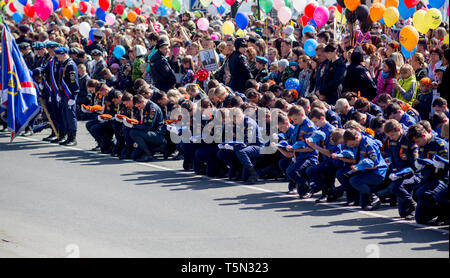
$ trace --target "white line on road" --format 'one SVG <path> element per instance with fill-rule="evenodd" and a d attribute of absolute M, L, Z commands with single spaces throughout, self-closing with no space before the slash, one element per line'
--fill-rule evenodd
<path fill-rule="evenodd" d="M 355 212 L 369 216 L 381 218 L 397 223 L 405 224 L 419 228 L 422 230 L 429 230 L 436 231 L 440 232 L 444 234 L 449 234 L 449 231 L 440 227 L 424 225 L 398 218 L 394 218 L 373 212 L 368 211 L 364 211 L 359 209 L 348 207 L 344 207 L 340 205 L 333 204 L 327 203 L 322 203 L 318 205 L 320 205 Z M 152 163 L 134 162 L 140 165 L 157 169 L 162 170 L 175 172 L 189 176 L 210 179 L 208 180 L 221 182 L 226 184 L 239 185 L 242 189 L 242 187 L 253 190 L 269 193 L 276 195 L 288 197 L 292 197 L 293 199 L 297 199 L 297 196 L 288 195 L 284 193 L 249 185 L 243 185 L 237 182 L 214 178 L 206 177 L 208 176 L 199 175 L 189 172 L 184 172 L 180 170 L 173 169 L 162 166 L 151 164 Z M 80 149 L 75 147 L 61 146 L 57 144 L 48 143 L 46 144 L 50 144 L 68 149 L 79 151 L 89 154 L 94 154 L 98 156 L 105 156 L 110 157 L 110 154 L 103 154 L 93 151 Z M 18 137 L 21 139 L 38 142 L 45 144 L 47 143 L 36 139 L 24 137 Z M 315 200 L 311 199 L 306 199 L 302 202 L 308 201 L 311 202 Z"/>

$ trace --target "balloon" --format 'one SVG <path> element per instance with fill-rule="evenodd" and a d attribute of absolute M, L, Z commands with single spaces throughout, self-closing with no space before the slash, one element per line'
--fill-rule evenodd
<path fill-rule="evenodd" d="M 305 6 L 304 13 L 308 18 L 313 18 L 315 9 L 319 6 L 317 2 L 314 1 L 310 3 Z"/>
<path fill-rule="evenodd" d="M 63 8 L 62 10 L 62 14 L 66 19 L 70 20 L 72 18 L 73 14 L 73 12 L 71 8 Z"/>
<path fill-rule="evenodd" d="M 385 2 L 385 6 L 386 8 L 391 7 L 395 7 L 396 9 L 399 5 L 399 0 L 386 0 Z"/>
<path fill-rule="evenodd" d="M 53 10 L 53 4 L 51 0 L 36 0 L 35 4 L 34 5 L 35 11 L 37 16 L 44 21 L 50 16 Z"/>
<path fill-rule="evenodd" d="M 226 21 L 222 26 L 222 32 L 225 34 L 233 34 L 235 30 L 235 28 L 232 22 L 228 21 Z"/>
<path fill-rule="evenodd" d="M 373 22 L 374 20 L 374 22 L 379 20 L 382 19 L 386 9 L 384 5 L 378 2 L 375 2 L 370 9 L 369 12 L 370 17 Z"/>
<path fill-rule="evenodd" d="M 405 25 L 401 30 L 399 34 L 399 39 L 401 44 L 406 50 L 411 51 L 415 48 L 419 40 L 419 34 L 417 30 L 412 26 L 410 25 Z"/>
<path fill-rule="evenodd" d="M 449 44 L 449 34 L 448 34 L 444 36 L 443 43 L 445 44 Z"/>
<path fill-rule="evenodd" d="M 429 0 L 429 5 L 433 8 L 439 9 L 440 8 L 444 5 L 445 1 L 446 0 Z"/>
<path fill-rule="evenodd" d="M 12 20 L 13 18 L 14 22 L 19 23 L 21 20 L 22 22 L 23 17 L 22 14 L 18 13 L 20 12 L 15 12 L 12 17 Z"/>
<path fill-rule="evenodd" d="M 428 26 L 431 29 L 435 29 L 440 26 L 440 25 L 442 21 L 442 16 L 441 11 L 435 8 L 430 8 L 426 13 L 425 18 L 425 22 Z"/>
<path fill-rule="evenodd" d="M 93 33 L 97 30 L 99 29 L 96 28 L 91 28 L 89 32 L 89 36 L 88 34 L 89 40 L 93 42 L 94 40 L 94 38 Z"/>
<path fill-rule="evenodd" d="M 395 24 L 398 21 L 399 17 L 399 13 L 397 8 L 393 7 L 388 7 L 390 8 L 387 8 L 384 14 L 383 19 L 387 27 L 389 28 Z"/>
<path fill-rule="evenodd" d="M 238 28 L 243 30 L 246 29 L 247 26 L 249 22 L 248 16 L 245 13 L 239 12 L 236 14 L 235 21 Z"/>
<path fill-rule="evenodd" d="M 91 29 L 91 28 L 88 22 L 84 22 L 80 23 L 79 27 L 79 31 L 82 36 L 86 38 L 90 37 L 89 36 L 89 33 Z"/>
<path fill-rule="evenodd" d="M 199 68 L 195 74 L 196 79 L 199 81 L 203 81 L 207 80 L 208 76 L 209 76 L 209 72 L 205 69 L 201 68 L 200 70 Z"/>
<path fill-rule="evenodd" d="M 130 8 L 134 6 L 134 3 L 130 0 L 126 0 L 125 3 L 128 8 Z"/>
<path fill-rule="evenodd" d="M 79 10 L 83 13 L 86 13 L 88 10 L 90 6 L 91 5 L 87 2 L 84 1 L 80 2 L 79 6 Z"/>
<path fill-rule="evenodd" d="M 231 6 L 232 5 L 235 3 L 235 0 L 225 0 L 226 3 Z"/>
<path fill-rule="evenodd" d="M 344 0 L 345 6 L 348 10 L 352 12 L 356 10 L 357 7 L 361 4 L 360 1 L 361 0 Z"/>
<path fill-rule="evenodd" d="M 172 8 L 173 5 L 172 0 L 162 0 L 162 4 L 167 7 L 170 8 Z"/>
<path fill-rule="evenodd" d="M 301 24 L 304 28 L 307 24 L 308 22 L 308 20 L 307 16 L 303 15 L 301 18 Z"/>
<path fill-rule="evenodd" d="M 107 11 L 110 7 L 111 3 L 110 0 L 99 0 L 98 2 L 100 9 L 104 10 L 102 11 Z"/>
<path fill-rule="evenodd" d="M 266 13 L 270 12 L 272 10 L 273 4 L 273 0 L 260 0 L 260 6 L 263 10 Z"/>
<path fill-rule="evenodd" d="M 124 6 L 120 4 L 117 4 L 115 8 L 116 9 L 116 13 L 120 15 L 122 15 L 124 11 Z"/>
<path fill-rule="evenodd" d="M 320 27 L 322 26 L 328 21 L 329 17 L 329 12 L 327 8 L 323 6 L 320 6 L 316 8 L 313 15 L 313 18 L 318 27 Z"/>
<path fill-rule="evenodd" d="M 289 21 L 292 17 L 292 13 L 291 9 L 285 6 L 278 10 L 278 17 L 281 23 L 284 24 L 288 23 Z"/>
<path fill-rule="evenodd" d="M 103 9 L 99 8 L 98 10 L 97 8 L 95 15 L 96 13 L 96 17 L 100 20 L 105 21 L 106 13 Z"/>
<path fill-rule="evenodd" d="M 242 37 L 246 35 L 246 31 L 241 29 L 238 29 L 236 32 L 236 36 L 238 37 Z"/>
<path fill-rule="evenodd" d="M 411 8 L 407 8 L 403 0 L 400 0 L 400 2 L 398 8 L 399 13 L 402 18 L 406 20 L 407 19 L 411 17 L 414 13 L 416 9 L 415 7 Z"/>
<path fill-rule="evenodd" d="M 293 0 L 293 5 L 295 9 L 299 12 L 301 12 L 305 9 L 307 2 L 306 4 L 306 0 L 295 0 L 294 2 Z"/>
<path fill-rule="evenodd" d="M 355 11 L 355 13 L 357 18 L 360 22 L 364 22 L 369 16 L 370 10 L 369 12 L 369 8 L 365 5 L 359 5 Z"/>
<path fill-rule="evenodd" d="M 273 8 L 278 11 L 281 8 L 285 6 L 285 4 L 284 0 L 274 0 L 273 3 Z"/>
<path fill-rule="evenodd" d="M 302 36 L 307 32 L 317 33 L 316 32 L 316 31 L 314 27 L 310 25 L 306 25 L 303 29 L 302 32 Z"/>
<path fill-rule="evenodd" d="M 341 7 L 341 9 L 346 7 L 345 4 L 344 0 L 337 0 L 336 3 L 337 1 L 337 5 Z M 341 11 L 340 11 L 341 13 L 343 12 Z"/>
<path fill-rule="evenodd" d="M 181 9 L 181 4 L 180 0 L 173 0 L 172 2 L 173 8 L 175 11 L 179 12 Z"/>
<path fill-rule="evenodd" d="M 223 0 L 214 0 L 212 1 L 215 6 L 218 7 L 222 5 L 223 4 Z"/>
<path fill-rule="evenodd" d="M 356 15 L 355 13 L 350 11 L 349 9 L 345 9 L 345 12 L 344 13 L 346 18 L 348 22 L 352 24 L 355 23 L 357 18 L 356 19 Z"/>
<path fill-rule="evenodd" d="M 198 28 L 202 31 L 207 31 L 209 27 L 209 21 L 205 18 L 200 18 L 197 22 L 197 24 Z"/>
<path fill-rule="evenodd" d="M 16 10 L 15 12 L 19 12 L 23 17 L 23 13 L 24 5 L 18 0 L 14 0 L 11 2 L 15 5 L 13 5 Z"/>
<path fill-rule="evenodd" d="M 135 8 L 134 10 L 138 16 L 139 15 L 141 14 L 141 9 L 139 8 Z"/>
<path fill-rule="evenodd" d="M 285 4 L 286 7 L 291 8 L 292 8 L 292 4 L 293 6 L 292 0 L 284 0 Z"/>
<path fill-rule="evenodd" d="M 32 18 L 33 18 L 35 14 L 35 10 L 33 5 L 30 3 L 28 3 L 28 4 L 24 6 L 24 14 L 29 17 Z"/>
<path fill-rule="evenodd" d="M 207 7 L 211 4 L 212 0 L 200 0 L 200 3 L 205 7 Z"/>
<path fill-rule="evenodd" d="M 373 24 L 372 19 L 371 21 L 370 17 L 367 17 L 366 19 L 359 22 L 361 32 L 364 33 L 365 33 L 369 32 Z"/>
<path fill-rule="evenodd" d="M 416 6 L 417 6 L 417 4 L 421 1 L 419 0 L 404 0 L 404 2 L 407 8 L 412 8 Z M 446 0 L 442 0 L 444 1 Z"/>
<path fill-rule="evenodd" d="M 221 6 L 217 8 L 217 12 L 221 15 L 223 15 L 226 11 L 227 10 L 223 7 L 225 6 Z"/>
<path fill-rule="evenodd" d="M 207 9 L 208 15 L 209 13 L 212 17 L 213 16 L 217 15 L 218 11 L 217 7 L 215 7 L 215 6 L 211 4 L 211 6 L 210 4 Z"/>
<path fill-rule="evenodd" d="M 159 16 L 165 16 L 168 12 L 168 8 L 164 6 L 159 6 L 156 11 L 156 14 Z"/>
<path fill-rule="evenodd" d="M 134 22 L 137 18 L 137 16 L 136 12 L 132 11 L 130 11 L 127 16 L 127 17 L 130 22 Z"/>
<path fill-rule="evenodd" d="M 113 54 L 116 58 L 120 60 L 123 55 L 125 55 L 126 51 L 126 50 L 122 45 L 118 45 L 114 47 Z"/>
<path fill-rule="evenodd" d="M 298 94 L 298 91 L 300 91 L 300 83 L 298 79 L 294 77 L 292 77 L 287 80 L 286 81 L 284 85 L 285 89 L 292 90 L 296 90 Z"/>
<path fill-rule="evenodd" d="M 105 20 L 106 24 L 108 24 L 110 26 L 114 25 L 114 24 L 116 20 L 116 18 L 114 14 L 110 13 L 109 13 L 105 16 Z"/>
<path fill-rule="evenodd" d="M 305 52 L 308 56 L 312 57 L 316 55 L 316 47 L 318 43 L 317 42 L 315 39 L 308 39 L 304 44 L 304 48 Z"/>
<path fill-rule="evenodd" d="M 342 12 L 341 14 L 337 8 L 334 12 L 334 16 L 337 22 L 337 23 L 341 23 L 341 19 L 342 20 L 342 24 L 346 24 L 347 21 L 345 15 L 342 15 Z"/>
<path fill-rule="evenodd" d="M 425 34 L 427 33 L 429 28 L 425 21 L 426 10 L 418 10 L 414 13 L 413 18 L 413 25 L 416 29 L 418 31 L 423 34 Z"/>
<path fill-rule="evenodd" d="M 56 11 L 59 7 L 60 3 L 59 4 L 59 0 L 51 0 L 51 1 L 53 5 L 52 9 L 54 10 L 52 11 Z"/>
<path fill-rule="evenodd" d="M 417 49 L 417 45 L 412 51 L 409 51 L 402 46 L 401 47 L 401 51 L 402 53 L 405 57 L 407 59 L 411 58 L 414 53 L 415 53 Z"/>
<path fill-rule="evenodd" d="M 156 14 L 159 8 L 159 4 L 155 4 L 152 8 L 152 12 L 155 14 Z"/>

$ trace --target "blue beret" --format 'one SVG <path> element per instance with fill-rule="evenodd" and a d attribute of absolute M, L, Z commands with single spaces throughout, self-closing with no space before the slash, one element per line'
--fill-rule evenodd
<path fill-rule="evenodd" d="M 349 150 L 344 150 L 339 154 L 335 156 L 343 158 L 355 159 L 355 156 L 353 152 Z"/>
<path fill-rule="evenodd" d="M 261 63 L 263 64 L 267 64 L 268 62 L 267 58 L 261 56 L 257 56 L 256 59 L 256 61 Z"/>
<path fill-rule="evenodd" d="M 66 47 L 59 47 L 54 50 L 55 54 L 67 54 L 69 53 L 69 49 Z"/>
<path fill-rule="evenodd" d="M 62 46 L 58 43 L 53 41 L 51 41 L 46 44 L 46 48 L 56 48 Z"/>
<path fill-rule="evenodd" d="M 99 27 L 103 27 L 105 24 L 105 22 L 101 20 L 97 20 L 96 22 Z"/>
<path fill-rule="evenodd" d="M 44 43 L 40 42 L 36 42 L 33 46 L 33 49 L 38 50 L 45 48 L 46 48 Z"/>
<path fill-rule="evenodd" d="M 355 165 L 358 170 L 364 170 L 369 168 L 373 168 L 374 166 L 374 161 L 368 158 L 362 160 L 357 164 Z"/>
<path fill-rule="evenodd" d="M 284 148 L 288 146 L 290 144 L 285 140 L 280 141 L 277 145 L 279 147 L 280 147 Z"/>
<path fill-rule="evenodd" d="M 289 62 L 289 66 L 297 66 L 298 67 L 299 66 L 298 62 L 294 61 L 290 61 L 292 62 Z"/>
<path fill-rule="evenodd" d="M 311 142 L 317 143 L 321 141 L 324 141 L 326 138 L 326 134 L 322 131 L 314 131 L 311 137 L 309 138 L 313 141 Z"/>
<path fill-rule="evenodd" d="M 401 170 L 394 173 L 396 175 L 400 177 L 407 176 L 412 173 L 413 173 L 413 169 L 411 167 L 407 167 L 402 169 Z"/>
<path fill-rule="evenodd" d="M 102 31 L 97 29 L 97 31 L 96 29 L 93 33 L 93 37 L 96 38 L 101 38 L 99 39 L 103 38 L 103 34 L 104 35 Z"/>
<path fill-rule="evenodd" d="M 298 141 L 293 145 L 292 146 L 293 149 L 297 149 L 306 148 L 310 146 L 307 146 L 305 142 L 301 141 Z"/>

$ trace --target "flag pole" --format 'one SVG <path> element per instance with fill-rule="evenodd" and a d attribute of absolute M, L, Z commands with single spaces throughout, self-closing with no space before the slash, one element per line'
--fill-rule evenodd
<path fill-rule="evenodd" d="M 39 101 L 41 105 L 42 106 L 47 118 L 49 121 L 53 131 L 59 140 L 60 138 L 59 134 L 52 120 L 45 104 L 42 98 L 43 97 L 39 97 Z"/>

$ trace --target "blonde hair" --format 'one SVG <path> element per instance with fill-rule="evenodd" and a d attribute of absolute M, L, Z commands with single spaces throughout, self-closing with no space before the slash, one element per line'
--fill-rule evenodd
<path fill-rule="evenodd" d="M 337 111 L 339 111 L 345 108 L 350 106 L 350 105 L 347 99 L 345 98 L 341 98 L 339 99 L 338 99 L 335 105 L 336 112 Z"/>
<path fill-rule="evenodd" d="M 415 74 L 415 72 L 413 68 L 410 64 L 404 64 L 400 69 L 400 73 L 408 73 L 409 71 L 409 76 L 411 76 Z"/>
<path fill-rule="evenodd" d="M 441 128 L 441 137 L 444 138 L 449 139 L 449 123 L 448 121 L 444 123 Z"/>

